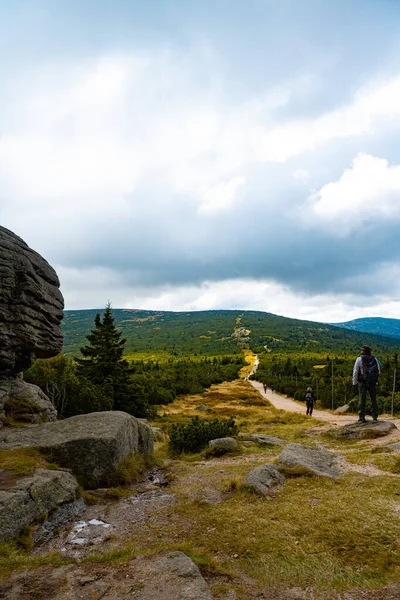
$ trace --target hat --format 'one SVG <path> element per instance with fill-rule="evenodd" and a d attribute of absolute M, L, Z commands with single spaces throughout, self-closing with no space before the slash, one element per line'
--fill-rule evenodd
<path fill-rule="evenodd" d="M 372 353 L 372 349 L 367 345 L 362 345 L 360 349 L 360 351 L 364 353 L 365 354 L 370 354 Z"/>

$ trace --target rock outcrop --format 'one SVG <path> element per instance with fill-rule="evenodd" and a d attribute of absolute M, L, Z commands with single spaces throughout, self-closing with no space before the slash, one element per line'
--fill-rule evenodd
<path fill-rule="evenodd" d="M 59 288 L 59 280 L 53 268 L 36 252 L 30 248 L 23 240 L 7 229 L 0 226 L 0 380 L 13 380 L 19 376 L 21 372 L 31 366 L 36 358 L 48 358 L 56 355 L 62 350 L 62 336 L 60 325 L 63 315 L 63 298 Z M 43 407 L 44 394 L 36 404 L 30 391 L 26 391 L 21 394 L 26 398 L 27 393 L 30 397 L 30 410 L 24 414 L 34 414 L 33 423 L 39 419 L 56 419 L 55 412 L 48 400 Z M 9 398 L 7 394 L 11 384 L 4 383 L 0 390 L 0 419 L 4 414 L 4 409 Z M 19 395 L 24 385 L 20 380 L 17 386 Z"/>
<path fill-rule="evenodd" d="M 338 459 L 336 455 L 324 449 L 312 446 L 306 446 L 299 444 L 292 443 L 285 447 L 278 459 L 279 467 L 287 474 L 299 475 L 304 474 L 311 474 L 333 478 L 338 477 L 341 473 L 338 463 Z"/>
<path fill-rule="evenodd" d="M 0 449 L 6 449 L 20 447 L 34 447 L 42 451 L 51 461 L 69 469 L 85 483 L 90 484 L 105 482 L 112 476 L 123 459 L 132 454 L 149 454 L 153 453 L 154 439 L 151 427 L 126 413 L 118 411 L 106 411 L 76 416 L 52 423 L 45 423 L 32 428 L 20 429 L 3 429 L 0 435 Z"/>
<path fill-rule="evenodd" d="M 68 471 L 37 469 L 33 475 L 21 479 L 12 488 L 0 490 L 0 540 L 3 541 L 17 536 L 23 529 L 48 512 L 65 503 L 74 502 L 78 489 L 78 481 Z"/>

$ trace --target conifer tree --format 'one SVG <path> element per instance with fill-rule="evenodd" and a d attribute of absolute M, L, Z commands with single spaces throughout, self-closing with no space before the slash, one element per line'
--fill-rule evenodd
<path fill-rule="evenodd" d="M 126 340 L 121 338 L 122 334 L 115 325 L 110 302 L 107 303 L 102 319 L 98 312 L 94 320 L 95 328 L 86 336 L 90 344 L 81 348 L 81 353 L 84 358 L 76 358 L 80 374 L 96 384 L 107 383 L 117 386 L 127 374 L 128 364 L 122 357 Z"/>

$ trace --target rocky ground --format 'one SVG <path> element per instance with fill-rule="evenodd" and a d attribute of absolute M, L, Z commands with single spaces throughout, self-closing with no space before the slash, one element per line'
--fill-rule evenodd
<path fill-rule="evenodd" d="M 126 488 L 121 498 L 111 498 L 106 489 L 95 491 L 95 504 L 87 506 L 69 528 L 60 532 L 51 540 L 36 548 L 33 552 L 36 557 L 46 557 L 51 551 L 58 551 L 67 563 L 57 567 L 44 565 L 32 570 L 19 571 L 0 585 L 1 600 L 118 600 L 136 599 L 143 600 L 313 600 L 321 599 L 350 600 L 394 600 L 400 598 L 400 585 L 392 585 L 378 590 L 356 589 L 346 592 L 318 592 L 310 588 L 291 587 L 284 589 L 263 586 L 240 566 L 239 555 L 234 573 L 217 569 L 211 564 L 197 559 L 200 571 L 182 550 L 183 533 L 194 530 L 195 514 L 174 509 L 183 500 L 192 506 L 207 507 L 222 507 L 235 495 L 235 485 L 228 485 L 236 472 L 245 473 L 260 462 L 260 451 L 258 444 L 250 441 L 245 453 L 206 460 L 201 457 L 190 463 L 168 459 L 164 460 L 163 468 L 157 467 L 140 482 Z M 400 476 L 367 464 L 354 464 L 348 460 L 356 450 L 354 446 L 336 451 L 339 471 L 359 473 L 364 476 Z M 376 448 L 400 440 L 400 431 L 395 429 L 386 436 L 363 442 L 362 448 Z M 310 440 L 331 426 L 327 423 L 323 425 L 311 426 L 307 433 Z M 221 564 L 227 559 L 235 559 L 236 555 L 226 556 L 222 546 L 214 550 Z M 149 553 L 136 554 L 136 543 L 143 549 L 147 540 L 152 541 Z M 330 442 L 318 441 L 317 446 L 325 450 Z M 213 527 L 208 525 L 212 537 Z M 278 445 L 275 452 L 282 452 Z"/>

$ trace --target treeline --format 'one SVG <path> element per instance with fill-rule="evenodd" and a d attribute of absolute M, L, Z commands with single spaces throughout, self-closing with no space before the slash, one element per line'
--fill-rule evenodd
<path fill-rule="evenodd" d="M 268 385 L 273 384 L 276 391 L 299 400 L 304 400 L 305 391 L 308 386 L 312 387 L 314 394 L 324 408 L 335 408 L 353 400 L 356 407 L 358 399 L 358 389 L 352 385 L 352 375 L 353 367 L 356 356 L 333 356 L 317 354 L 278 354 L 267 353 L 260 356 L 259 368 L 254 378 Z M 390 412 L 395 368 L 398 381 L 395 386 L 394 405 L 395 412 L 400 412 L 400 374 L 398 368 L 398 352 L 385 355 L 378 355 L 384 367 L 379 380 L 378 393 L 378 401 L 380 412 Z"/>
<path fill-rule="evenodd" d="M 110 305 L 107 305 L 102 318 L 98 313 L 94 320 L 95 328 L 87 335 L 88 345 L 81 348 L 81 356 L 74 359 L 61 355 L 49 360 L 37 360 L 31 368 L 25 372 L 25 380 L 39 386 L 51 400 L 61 417 L 69 417 L 74 415 L 106 410 L 120 410 L 125 411 L 137 417 L 148 417 L 154 415 L 156 405 L 167 404 L 173 401 L 177 395 L 201 393 L 212 384 L 235 379 L 244 363 L 244 356 L 227 356 L 197 359 L 170 359 L 165 363 L 140 361 L 128 363 L 123 356 L 125 342 L 115 324 Z"/>

